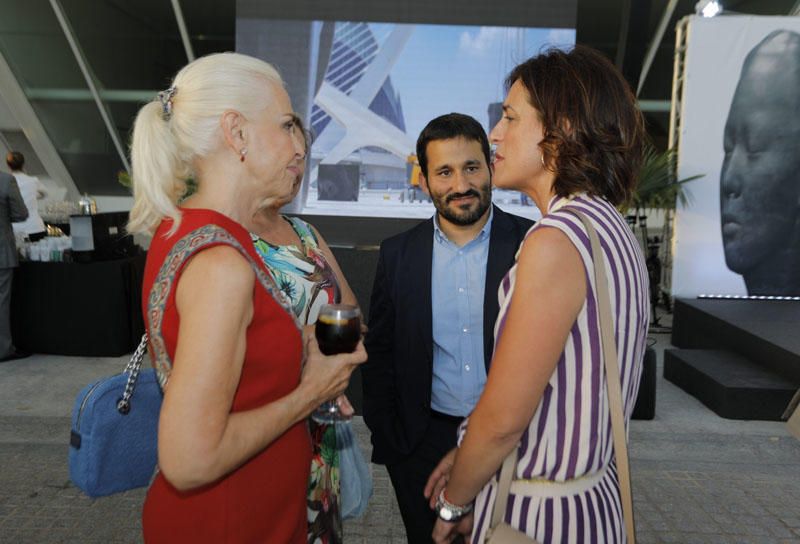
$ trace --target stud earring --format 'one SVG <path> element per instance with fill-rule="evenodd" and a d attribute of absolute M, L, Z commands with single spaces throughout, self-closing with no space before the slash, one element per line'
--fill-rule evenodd
<path fill-rule="evenodd" d="M 242 148 L 242 149 L 240 152 L 240 162 L 244 162 L 247 153 L 247 149 L 246 148 Z"/>

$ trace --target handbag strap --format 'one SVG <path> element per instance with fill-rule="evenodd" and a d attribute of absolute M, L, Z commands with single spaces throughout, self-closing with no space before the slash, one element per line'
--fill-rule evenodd
<path fill-rule="evenodd" d="M 596 230 L 584 214 L 574 209 L 565 209 L 579 218 L 584 225 L 590 240 L 594 262 L 594 273 L 605 368 L 614 447 L 616 458 L 625 526 L 629 544 L 635 544 L 635 528 L 627 444 L 621 394 L 622 389 L 617 358 L 616 344 L 613 331 L 610 298 L 605 270 L 605 260 Z M 516 446 L 504 460 L 500 473 L 497 493 L 491 519 L 490 528 L 494 529 L 502 521 L 507 505 L 513 473 L 517 462 L 518 449 Z"/>
<path fill-rule="evenodd" d="M 142 337 L 138 346 L 131 358 L 124 371 L 128 376 L 123 394 L 117 405 L 117 410 L 123 414 L 127 414 L 130 410 L 130 400 L 133 394 L 143 361 L 147 346 L 147 334 L 145 333 Z"/>
<path fill-rule="evenodd" d="M 290 302 L 282 293 L 274 278 L 263 262 L 250 254 L 255 252 L 251 240 L 247 240 L 248 247 L 222 226 L 210 223 L 189 232 L 174 244 L 167 255 L 153 283 L 148 297 L 149 341 L 151 352 L 159 383 L 163 391 L 171 373 L 172 365 L 162 333 L 161 327 L 171 292 L 178 277 L 177 273 L 190 258 L 202 249 L 217 245 L 224 245 L 233 247 L 245 258 L 255 274 L 256 280 L 275 301 L 284 309 L 294 322 L 298 330 L 302 332 L 302 327 L 294 313 Z"/>
<path fill-rule="evenodd" d="M 167 277 L 168 281 L 158 283 L 171 285 L 174 275 L 170 275 L 175 269 L 180 267 L 190 257 L 200 249 L 212 245 L 223 243 L 235 247 L 246 259 L 256 274 L 257 279 L 286 311 L 294 317 L 291 307 L 282 295 L 273 278 L 266 268 L 262 269 L 251 256 L 228 231 L 218 225 L 207 225 L 189 233 L 169 252 L 158 278 Z M 144 333 L 138 346 L 124 370 L 128 375 L 124 392 L 117 404 L 117 410 L 124 415 L 130 411 L 130 402 L 140 373 L 148 343 L 148 334 Z M 160 330 L 154 335 L 160 339 Z"/>
<path fill-rule="evenodd" d="M 592 255 L 594 261 L 595 291 L 598 305 L 602 344 L 606 374 L 606 380 L 612 428 L 613 441 L 619 480 L 624 520 L 629 544 L 635 544 L 635 528 L 627 444 L 622 401 L 622 390 L 615 338 L 613 330 L 610 298 L 605 267 L 605 258 L 595 228 L 584 214 L 574 209 L 567 210 L 578 217 L 585 227 L 591 243 Z"/>
<path fill-rule="evenodd" d="M 498 486 L 498 490 L 492 513 L 490 528 L 494 529 L 502 522 L 507 506 L 514 469 L 517 463 L 518 457 L 518 444 L 513 449 L 505 459 L 501 468 Z"/>

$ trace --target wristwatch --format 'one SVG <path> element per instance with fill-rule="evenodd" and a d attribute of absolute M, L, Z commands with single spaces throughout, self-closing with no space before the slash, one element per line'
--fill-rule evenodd
<path fill-rule="evenodd" d="M 452 522 L 458 521 L 471 512 L 473 507 L 472 503 L 461 506 L 453 504 L 447 501 L 445 497 L 445 491 L 443 488 L 437 499 L 435 509 L 439 518 L 445 521 Z"/>

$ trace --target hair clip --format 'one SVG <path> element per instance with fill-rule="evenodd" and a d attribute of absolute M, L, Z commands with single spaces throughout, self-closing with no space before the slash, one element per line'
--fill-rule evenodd
<path fill-rule="evenodd" d="M 173 99 L 177 92 L 177 88 L 173 86 L 168 89 L 164 91 L 158 92 L 158 98 L 161 103 L 162 107 L 162 117 L 166 122 L 170 119 L 172 115 L 173 103 Z"/>

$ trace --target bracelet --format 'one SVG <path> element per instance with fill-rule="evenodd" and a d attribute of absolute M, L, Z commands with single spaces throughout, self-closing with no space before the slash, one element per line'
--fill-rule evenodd
<path fill-rule="evenodd" d="M 452 522 L 458 521 L 471 512 L 473 508 L 473 503 L 469 503 L 461 506 L 450 503 L 445 496 L 445 489 L 442 489 L 436 501 L 436 510 L 439 518 L 445 521 Z"/>

